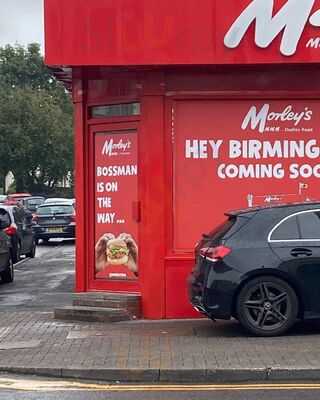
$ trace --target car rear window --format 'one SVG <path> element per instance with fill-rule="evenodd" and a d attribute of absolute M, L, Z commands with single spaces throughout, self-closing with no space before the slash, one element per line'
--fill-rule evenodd
<path fill-rule="evenodd" d="M 31 200 L 27 200 L 27 205 L 31 207 L 41 205 L 39 204 L 43 204 L 44 200 L 42 199 L 29 199 Z"/>
<path fill-rule="evenodd" d="M 218 242 L 229 232 L 236 222 L 237 218 L 232 216 L 233 217 L 230 217 L 221 224 L 219 225 L 214 229 L 206 235 L 212 242 Z"/>
<path fill-rule="evenodd" d="M 37 210 L 37 214 L 40 215 L 60 214 L 73 214 L 74 210 L 72 206 L 68 205 L 49 205 L 47 206 L 43 206 L 38 208 Z"/>

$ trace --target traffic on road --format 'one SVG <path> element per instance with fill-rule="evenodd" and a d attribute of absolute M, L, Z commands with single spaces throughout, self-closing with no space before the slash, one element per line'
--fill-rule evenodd
<path fill-rule="evenodd" d="M 29 258 L 35 258 L 37 251 L 37 246 L 40 242 L 47 245 L 50 239 L 63 238 L 75 239 L 75 230 L 76 220 L 74 199 L 57 198 L 47 199 L 41 196 L 32 196 L 28 193 L 17 193 L 1 197 L 0 202 L 0 278 L 2 283 L 10 283 L 14 281 L 15 274 L 14 273 L 16 264 L 21 261 L 22 257 Z"/>

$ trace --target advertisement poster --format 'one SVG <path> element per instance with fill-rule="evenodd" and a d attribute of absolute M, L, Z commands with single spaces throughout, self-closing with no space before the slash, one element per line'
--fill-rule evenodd
<path fill-rule="evenodd" d="M 320 188 L 320 121 L 319 102 L 311 100 L 221 100 L 217 101 L 192 100 L 190 101 L 175 101 L 174 106 L 173 134 L 174 142 L 174 247 L 176 251 L 190 251 L 202 233 L 206 233 L 224 220 L 224 213 L 231 210 L 271 204 L 319 200 Z"/>
<path fill-rule="evenodd" d="M 95 279 L 124 280 L 136 280 L 139 274 L 138 267 L 138 259 L 137 224 L 133 216 L 133 208 L 137 200 L 137 176 L 138 172 L 137 161 L 137 131 L 127 131 L 100 133 L 95 133 L 95 244 Z"/>

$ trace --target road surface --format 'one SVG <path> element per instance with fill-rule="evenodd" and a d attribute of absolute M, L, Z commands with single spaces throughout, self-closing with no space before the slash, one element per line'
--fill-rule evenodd
<path fill-rule="evenodd" d="M 34 311 L 41 310 L 52 310 L 55 306 L 71 304 L 71 300 L 74 284 L 74 255 L 75 245 L 74 241 L 59 241 L 55 240 L 45 245 L 40 243 L 37 247 L 35 259 L 23 259 L 15 265 L 15 278 L 13 283 L 9 284 L 4 284 L 0 283 L 0 312 L 9 310 L 18 311 L 30 310 Z M 63 259 L 63 263 L 59 262 Z"/>

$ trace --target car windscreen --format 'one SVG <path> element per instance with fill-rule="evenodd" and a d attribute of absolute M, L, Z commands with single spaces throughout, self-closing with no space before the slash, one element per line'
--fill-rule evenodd
<path fill-rule="evenodd" d="M 74 210 L 72 206 L 68 205 L 49 205 L 47 206 L 43 206 L 38 208 L 37 210 L 37 214 L 40 215 L 62 214 L 73 214 L 74 212 Z"/>

